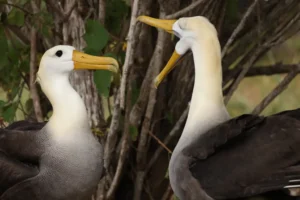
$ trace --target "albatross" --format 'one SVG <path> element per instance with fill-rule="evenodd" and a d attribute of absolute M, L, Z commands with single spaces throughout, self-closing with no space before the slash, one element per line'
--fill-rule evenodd
<path fill-rule="evenodd" d="M 20 122 L 12 125 L 5 129 L 0 129 L 0 199 L 3 200 L 72 200 L 85 200 L 91 197 L 102 175 L 103 167 L 103 150 L 102 146 L 91 132 L 85 105 L 78 93 L 74 90 L 69 81 L 69 75 L 73 69 L 95 69 L 108 70 L 114 72 L 118 72 L 118 64 L 115 59 L 107 57 L 99 57 L 93 56 L 77 51 L 72 46 L 60 45 L 52 48 L 46 51 L 41 60 L 37 76 L 37 80 L 40 84 L 43 91 L 48 98 L 53 108 L 53 114 L 46 124 Z"/>
<path fill-rule="evenodd" d="M 169 165 L 169 175 L 171 187 L 180 200 L 207 200 L 232 199 L 251 196 L 271 191 L 299 187 L 300 179 L 300 109 L 282 112 L 275 115 L 266 117 L 255 115 L 245 114 L 235 118 L 231 118 L 227 111 L 223 101 L 222 84 L 221 50 L 215 26 L 204 17 L 200 16 L 170 20 L 157 19 L 146 16 L 140 16 L 138 20 L 176 35 L 180 38 L 175 47 L 175 51 L 164 69 L 155 80 L 156 87 L 172 69 L 175 65 L 176 61 L 189 50 L 192 50 L 195 68 L 195 79 L 188 117 L 180 138 L 172 154 Z"/>

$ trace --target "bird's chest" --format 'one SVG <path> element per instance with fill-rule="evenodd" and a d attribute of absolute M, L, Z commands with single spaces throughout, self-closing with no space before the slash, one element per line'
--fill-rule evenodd
<path fill-rule="evenodd" d="M 102 160 L 103 152 L 102 147 L 98 141 L 91 135 L 85 135 L 85 137 L 79 137 L 75 135 L 73 137 L 68 139 L 66 138 L 61 138 L 57 140 L 52 140 L 50 144 L 47 147 L 47 153 L 43 156 L 41 169 L 42 173 L 47 174 L 50 179 L 54 179 L 57 184 L 63 185 L 67 185 L 68 190 L 72 191 L 89 190 L 88 186 L 95 186 L 99 181 L 101 177 L 102 171 Z"/>

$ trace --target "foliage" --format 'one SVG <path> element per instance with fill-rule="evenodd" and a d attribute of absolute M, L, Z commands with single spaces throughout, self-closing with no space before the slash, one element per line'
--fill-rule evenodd
<path fill-rule="evenodd" d="M 0 58 L 0 86 L 4 91 L 6 97 L 1 99 L 0 108 L 0 116 L 3 116 L 4 120 L 8 122 L 13 120 L 19 107 L 25 105 L 25 110 L 22 111 L 25 116 L 33 110 L 32 104 L 27 101 L 21 102 L 21 95 L 23 90 L 28 90 L 29 78 L 29 71 L 30 49 L 28 43 L 21 42 L 20 38 L 12 31 L 11 26 L 22 27 L 25 31 L 29 32 L 31 26 L 35 27 L 41 37 L 52 39 L 55 35 L 61 37 L 55 30 L 54 13 L 48 12 L 48 6 L 44 0 L 42 0 L 38 12 L 34 13 L 29 9 L 30 5 L 30 0 L 16 0 L 12 2 L 17 6 L 12 6 L 7 13 L 1 13 L 0 36 L 0 52 L 2 56 Z M 94 55 L 102 55 L 114 57 L 123 63 L 125 55 L 123 50 L 116 52 L 115 48 L 120 41 L 116 41 L 111 38 L 108 29 L 114 33 L 120 30 L 121 21 L 126 13 L 128 13 L 129 8 L 123 0 L 114 0 L 107 3 L 107 29 L 98 21 L 91 18 L 86 20 L 85 26 L 86 31 L 83 37 L 86 42 L 85 52 Z M 120 78 L 119 77 L 115 80 L 111 72 L 105 71 L 94 71 L 94 80 L 99 94 L 105 98 L 109 98 L 110 94 L 111 84 Z M 118 21 L 120 23 L 110 23 L 110 20 Z M 38 52 L 39 57 L 44 52 Z M 4 5 L 7 2 L 3 1 Z"/>

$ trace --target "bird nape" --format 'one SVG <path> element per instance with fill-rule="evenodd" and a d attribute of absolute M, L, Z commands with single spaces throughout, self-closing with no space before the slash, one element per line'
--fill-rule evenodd
<path fill-rule="evenodd" d="M 31 123 L 24 121 L 16 122 L 4 129 L 0 129 L 0 200 L 22 200 L 26 199 L 35 200 L 84 200 L 91 197 L 101 178 L 103 169 L 103 147 L 92 133 L 89 124 L 85 105 L 78 93 L 74 90 L 70 84 L 69 79 L 70 72 L 74 69 L 97 69 L 108 70 L 114 72 L 118 72 L 118 64 L 115 59 L 107 57 L 98 57 L 85 54 L 75 50 L 72 46 L 59 45 L 52 48 L 45 52 L 41 60 L 37 76 L 37 80 L 53 107 L 53 114 L 47 123 Z"/>
<path fill-rule="evenodd" d="M 296 188 L 300 186 L 300 109 L 284 112 L 268 117 L 253 115 L 244 115 L 234 118 L 230 118 L 223 101 L 222 82 L 221 50 L 215 26 L 202 16 L 183 18 L 176 20 L 162 20 L 141 15 L 137 20 L 162 29 L 179 37 L 173 54 L 163 71 L 157 76 L 155 83 L 157 87 L 167 74 L 171 71 L 178 59 L 188 51 L 192 49 L 195 68 L 195 79 L 188 117 L 182 134 L 172 154 L 169 166 L 169 177 L 172 188 L 180 200 L 200 200 L 223 199 L 232 199 L 248 197 L 272 191 L 278 191 L 288 188 Z"/>

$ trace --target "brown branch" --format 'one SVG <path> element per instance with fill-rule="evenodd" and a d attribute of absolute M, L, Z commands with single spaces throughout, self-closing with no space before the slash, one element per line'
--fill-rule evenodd
<path fill-rule="evenodd" d="M 55 1 L 49 0 L 45 0 L 46 3 L 58 14 L 60 18 L 59 22 L 66 22 L 69 18 L 72 12 L 75 8 L 77 4 L 77 1 L 75 0 L 73 1 L 72 5 L 71 5 L 69 10 L 65 11 L 63 11 L 63 9 L 59 7 L 55 4 L 57 2 Z"/>
<path fill-rule="evenodd" d="M 152 138 L 156 140 L 159 145 L 161 145 L 161 147 L 162 147 L 171 154 L 172 152 L 163 142 L 150 131 L 148 133 Z"/>
<path fill-rule="evenodd" d="M 125 95 L 127 83 L 127 80 L 128 72 L 133 63 L 134 46 L 135 40 L 136 42 L 136 37 L 134 36 L 134 32 L 136 25 L 137 19 L 136 21 L 138 10 L 139 0 L 134 0 L 132 8 L 131 18 L 129 31 L 128 32 L 128 37 L 126 53 L 125 62 L 124 62 L 122 75 L 120 89 L 120 106 L 122 110 L 125 108 Z"/>
<path fill-rule="evenodd" d="M 25 35 L 20 29 L 20 28 L 14 25 L 6 24 L 5 27 L 9 29 L 21 42 L 27 45 L 30 43 L 28 36 Z"/>
<path fill-rule="evenodd" d="M 189 106 L 187 106 L 187 107 L 183 112 L 178 120 L 168 135 L 163 142 L 166 145 L 178 134 L 187 117 L 189 110 Z M 146 172 L 148 173 L 151 168 L 154 164 L 160 155 L 163 149 L 160 145 L 156 150 L 151 159 L 148 163 L 147 166 Z"/>
<path fill-rule="evenodd" d="M 58 7 L 55 3 L 56 1 L 49 0 L 45 0 L 46 3 L 59 15 L 60 19 L 63 19 L 64 17 L 64 15 L 63 10 Z"/>
<path fill-rule="evenodd" d="M 273 65 L 267 66 L 255 66 L 249 69 L 249 70 L 245 76 L 247 77 L 258 76 L 269 76 L 277 74 L 281 74 L 288 73 L 292 70 L 298 68 L 298 65 L 294 64 L 285 65 L 281 63 L 278 63 Z M 230 70 L 225 71 L 224 74 L 224 82 L 227 82 L 238 74 L 241 73 L 242 69 L 238 67 L 237 68 Z"/>
<path fill-rule="evenodd" d="M 148 145 L 148 134 L 150 129 L 151 121 L 153 114 L 156 101 L 157 90 L 153 83 L 150 88 L 148 105 L 146 110 L 145 117 L 143 122 L 137 150 L 136 163 L 137 161 L 137 174 L 135 184 L 134 196 L 133 200 L 140 200 L 142 191 L 143 188 L 144 180 L 146 173 L 145 174 L 146 161 Z M 153 80 L 155 75 L 159 73 L 160 70 L 163 66 L 163 56 L 166 44 L 165 41 L 168 34 L 159 29 L 158 37 L 155 49 L 151 60 L 149 66 L 152 70 L 150 79 Z M 165 15 L 161 11 L 160 18 Z"/>
<path fill-rule="evenodd" d="M 167 200 L 172 199 L 170 197 L 172 196 L 173 192 L 170 184 L 169 184 L 167 189 L 164 194 L 162 198 L 162 200 Z"/>
<path fill-rule="evenodd" d="M 105 7 L 106 3 L 105 0 L 99 0 L 99 8 L 98 13 L 99 11 L 98 15 L 98 19 L 104 26 L 105 22 L 105 18 L 106 14 Z"/>
<path fill-rule="evenodd" d="M 128 92 L 126 96 L 126 100 L 127 104 L 125 112 L 124 132 L 121 141 L 121 148 L 119 157 L 116 171 L 113 179 L 109 189 L 107 192 L 106 197 L 107 200 L 113 199 L 113 197 L 121 179 L 121 175 L 122 175 L 126 159 L 129 152 L 130 141 L 129 122 L 129 112 L 131 108 L 131 97 L 132 89 L 129 85 L 128 90 Z"/>
<path fill-rule="evenodd" d="M 250 59 L 244 66 L 242 70 L 239 74 L 239 75 L 234 81 L 230 88 L 228 93 L 224 99 L 224 103 L 227 104 L 232 96 L 234 92 L 237 88 L 239 84 L 243 79 L 249 70 L 253 65 L 255 61 L 256 61 L 258 56 L 266 49 L 264 48 L 260 48 L 255 51 Z"/>
<path fill-rule="evenodd" d="M 238 35 L 245 25 L 246 22 L 248 18 L 254 9 L 255 5 L 257 4 L 258 0 L 254 0 L 254 1 L 248 9 L 238 25 L 235 29 L 230 37 L 226 43 L 222 51 L 222 58 L 223 58 L 227 51 L 229 47 L 235 39 L 237 35 Z"/>
<path fill-rule="evenodd" d="M 104 156 L 104 166 L 107 170 L 107 172 L 110 165 L 111 157 L 111 155 L 114 150 L 114 144 L 116 141 L 117 137 L 117 133 L 120 123 L 120 113 L 121 115 L 120 109 L 119 98 L 120 100 L 119 90 L 116 91 L 113 113 L 111 122 L 105 145 Z"/>
<path fill-rule="evenodd" d="M 168 19 L 174 19 L 179 17 L 194 9 L 195 8 L 203 2 L 205 1 L 203 0 L 199 0 L 191 4 L 185 8 L 176 12 L 176 13 L 171 14 L 166 16 L 165 18 Z"/>
<path fill-rule="evenodd" d="M 68 10 L 63 13 L 63 18 L 59 21 L 62 22 L 66 22 L 69 18 L 71 14 L 75 8 L 77 4 L 77 2 L 78 1 L 74 0 L 72 5 L 70 6 L 69 10 Z"/>
<path fill-rule="evenodd" d="M 298 64 L 298 67 L 290 72 L 289 74 L 285 76 L 285 77 L 274 89 L 271 93 L 262 100 L 260 104 L 255 107 L 255 108 L 252 112 L 252 114 L 258 114 L 262 112 L 278 95 L 286 89 L 288 85 L 297 75 L 300 71 L 300 64 Z"/>
<path fill-rule="evenodd" d="M 11 6 L 16 8 L 22 11 L 27 14 L 32 15 L 32 13 L 31 13 L 25 9 L 19 6 L 20 5 L 13 4 L 6 2 L 0 1 L 0 4 Z"/>
<path fill-rule="evenodd" d="M 43 115 L 40 103 L 40 97 L 39 97 L 35 83 L 36 77 L 35 75 L 36 71 L 36 56 L 37 52 L 36 43 L 37 33 L 34 27 L 31 27 L 31 34 L 30 32 L 31 37 L 30 48 L 31 46 L 30 55 L 30 91 L 31 97 L 33 101 L 33 104 L 36 118 L 38 122 L 43 122 Z M 31 1 L 31 3 L 34 13 L 38 12 L 37 11 L 37 7 L 35 3 L 35 1 Z"/>

